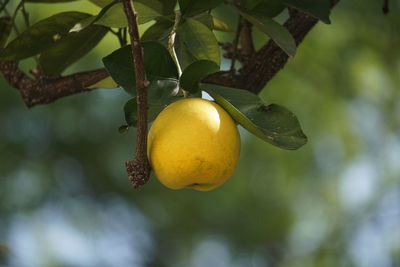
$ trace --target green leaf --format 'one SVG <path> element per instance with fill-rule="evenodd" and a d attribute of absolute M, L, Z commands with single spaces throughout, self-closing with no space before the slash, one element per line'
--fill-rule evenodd
<path fill-rule="evenodd" d="M 208 10 L 215 8 L 223 2 L 223 0 L 178 0 L 182 14 L 187 17 L 196 15 Z"/>
<path fill-rule="evenodd" d="M 162 79 L 153 81 L 147 89 L 148 93 L 148 123 L 152 122 L 157 116 L 166 106 L 175 101 L 181 98 L 177 95 L 179 91 L 178 85 L 178 81 L 175 79 Z M 128 125 L 131 126 L 136 127 L 137 121 L 137 110 L 136 97 L 132 97 L 124 106 L 125 119 Z"/>
<path fill-rule="evenodd" d="M 0 50 L 4 47 L 7 42 L 7 41 L 12 29 L 12 18 L 9 16 L 5 16 L 0 18 Z"/>
<path fill-rule="evenodd" d="M 191 18 L 197 21 L 202 23 L 204 25 L 211 30 L 213 29 L 213 18 L 211 14 L 206 13 L 202 13 L 198 15 L 197 15 Z"/>
<path fill-rule="evenodd" d="M 117 4 L 118 0 L 110 0 L 110 2 L 111 3 L 104 3 L 105 5 L 96 16 L 91 16 L 80 21 L 76 24 L 75 24 L 73 28 L 70 29 L 70 32 L 78 32 L 93 24 L 99 20 L 116 4 Z"/>
<path fill-rule="evenodd" d="M 329 20 L 331 5 L 329 0 L 282 0 L 284 3 L 295 8 L 310 14 L 311 15 L 319 19 L 325 23 L 330 25 L 330 18 Z"/>
<path fill-rule="evenodd" d="M 160 1 L 162 4 L 162 14 L 164 15 L 168 15 L 173 13 L 176 5 L 177 4 L 177 0 L 160 0 Z"/>
<path fill-rule="evenodd" d="M 118 87 L 118 84 L 113 80 L 111 76 L 108 77 L 96 83 L 89 87 L 90 88 L 92 89 L 99 88 L 113 89 Z"/>
<path fill-rule="evenodd" d="M 302 130 L 299 122 L 295 115 L 287 109 L 281 106 L 274 104 L 267 105 L 256 95 L 245 90 L 231 88 L 207 84 L 201 84 L 200 87 L 214 98 L 216 102 L 220 105 L 240 124 L 247 130 L 258 137 L 280 148 L 291 150 L 298 149 L 306 143 L 307 139 Z"/>
<path fill-rule="evenodd" d="M 5 49 L 0 54 L 0 60 L 9 61 L 15 61 L 30 57 L 40 53 L 48 49 L 58 42 L 59 40 L 68 35 L 69 29 L 79 21 L 90 16 L 89 14 L 78 12 L 64 12 L 52 16 L 38 22 L 30 27 L 7 45 Z"/>
<path fill-rule="evenodd" d="M 201 61 L 196 61 L 188 66 L 183 72 L 180 78 L 180 87 L 189 92 L 194 94 L 200 90 L 199 86 L 199 82 L 204 78 L 210 74 L 219 71 L 219 66 L 215 62 L 207 60 L 199 60 Z"/>
<path fill-rule="evenodd" d="M 255 8 L 255 7 L 263 2 L 263 0 L 243 0 L 241 1 L 240 2 L 240 6 L 248 10 L 251 10 Z"/>
<path fill-rule="evenodd" d="M 126 102 L 123 108 L 125 117 L 125 120 L 128 125 L 128 127 L 131 126 L 136 126 L 137 124 L 137 104 L 135 96 Z M 119 129 L 119 131 L 124 130 L 125 132 L 125 127 L 121 126 Z M 149 122 L 149 117 L 148 120 Z"/>
<path fill-rule="evenodd" d="M 267 0 L 269 1 L 264 1 L 255 7 L 253 10 L 259 13 L 272 18 L 273 17 L 275 17 L 281 13 L 286 7 L 280 0 Z"/>
<path fill-rule="evenodd" d="M 25 2 L 38 3 L 55 3 L 68 2 L 77 1 L 75 0 L 25 0 Z"/>
<path fill-rule="evenodd" d="M 234 31 L 229 27 L 229 25 L 215 17 L 213 17 L 213 29 L 216 30 L 226 32 L 230 32 Z"/>
<path fill-rule="evenodd" d="M 81 58 L 96 46 L 102 39 L 109 30 L 103 26 L 92 25 L 81 31 L 72 33 L 71 33 L 59 41 L 50 48 L 41 54 L 39 60 L 42 72 L 47 75 L 54 76 L 58 75 L 62 72 L 69 66 Z"/>
<path fill-rule="evenodd" d="M 147 78 L 150 82 L 162 78 L 177 78 L 178 76 L 176 66 L 168 51 L 164 46 L 157 42 L 151 41 L 147 42 L 142 42 L 142 46 L 144 50 L 144 61 Z M 131 46 L 126 46 L 115 51 L 109 55 L 102 59 L 106 68 L 114 80 L 128 92 L 131 94 L 135 95 L 135 77 L 131 52 Z"/>
<path fill-rule="evenodd" d="M 106 6 L 112 2 L 114 0 L 89 0 L 89 1 L 98 6 L 102 8 Z"/>
<path fill-rule="evenodd" d="M 123 28 L 129 26 L 124 12 L 122 3 L 117 3 L 108 8 L 107 12 L 100 12 L 95 22 L 97 24 L 109 27 L 118 28 Z M 138 14 L 138 24 L 143 24 L 162 16 L 162 5 L 159 1 L 155 0 L 145 0 L 140 1 L 134 1 L 134 7 Z M 103 7 L 107 8 L 108 6 Z"/>
<path fill-rule="evenodd" d="M 178 27 L 175 45 L 176 52 L 182 67 L 186 68 L 187 66 L 195 61 L 204 59 L 214 61 L 219 67 L 220 63 L 220 51 L 217 40 L 215 36 L 212 31 L 200 22 L 193 19 L 187 19 L 184 23 Z"/>
<path fill-rule="evenodd" d="M 242 0 L 240 6 L 247 10 L 250 10 L 269 17 L 274 17 L 278 15 L 285 9 L 285 5 L 283 4 L 281 0 L 244 0 L 243 2 Z"/>
<path fill-rule="evenodd" d="M 230 32 L 232 31 L 227 24 L 220 20 L 214 17 L 210 14 L 206 13 L 202 13 L 192 18 L 200 22 L 206 26 L 211 30 L 217 30 L 221 31 Z"/>
<path fill-rule="evenodd" d="M 143 41 L 152 41 L 163 40 L 167 38 L 173 26 L 173 22 L 172 22 L 168 20 L 157 20 L 157 22 L 151 26 L 145 31 L 141 37 L 142 42 Z"/>
<path fill-rule="evenodd" d="M 242 16 L 263 32 L 271 37 L 277 45 L 283 49 L 289 56 L 294 56 L 296 52 L 296 45 L 295 41 L 293 37 L 285 27 L 276 22 L 271 18 L 252 11 L 245 10 L 238 7 L 234 7 L 240 14 Z"/>

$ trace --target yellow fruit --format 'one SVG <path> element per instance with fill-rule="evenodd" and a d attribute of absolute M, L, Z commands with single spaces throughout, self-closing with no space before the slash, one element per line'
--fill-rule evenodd
<path fill-rule="evenodd" d="M 236 167 L 240 151 L 240 137 L 235 123 L 227 112 L 214 102 L 198 98 L 187 98 L 173 103 L 165 108 L 158 116 L 149 131 L 147 152 L 152 168 L 160 182 L 171 189 L 180 189 L 186 187 L 201 191 L 211 190 L 221 185 L 231 177 Z"/>

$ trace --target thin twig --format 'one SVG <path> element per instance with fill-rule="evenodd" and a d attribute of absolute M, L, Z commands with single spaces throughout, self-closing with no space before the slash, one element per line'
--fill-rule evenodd
<path fill-rule="evenodd" d="M 179 77 L 181 76 L 182 72 L 182 70 L 180 66 L 179 61 L 176 54 L 174 46 L 175 42 L 175 38 L 177 29 L 181 18 L 181 12 L 178 10 L 176 10 L 175 13 L 175 17 L 174 24 L 168 36 L 168 50 L 177 67 Z"/>
<path fill-rule="evenodd" d="M 12 16 L 12 21 L 13 27 L 17 35 L 21 34 L 20 33 L 20 32 L 15 22 L 16 18 L 18 14 L 19 9 L 22 8 L 22 2 L 23 4 L 22 0 L 18 5 L 14 11 L 13 15 Z"/>
<path fill-rule="evenodd" d="M 128 176 L 132 184 L 135 188 L 139 187 L 147 182 L 150 176 L 151 168 L 147 156 L 147 89 L 149 82 L 146 77 L 143 55 L 143 51 L 140 42 L 137 20 L 137 14 L 134 8 L 134 6 L 131 0 L 123 0 L 124 11 L 128 21 L 128 28 L 131 41 L 132 58 L 133 58 L 135 76 L 136 80 L 136 95 L 138 119 L 137 122 L 137 143 L 135 159 L 132 161 L 127 161 L 126 165 Z"/>
<path fill-rule="evenodd" d="M 126 40 L 124 40 L 123 35 L 123 29 L 118 29 L 117 36 L 121 47 L 125 46 L 126 44 Z"/>
<path fill-rule="evenodd" d="M 127 43 L 127 28 L 123 28 L 122 31 L 122 40 L 124 45 L 128 44 Z"/>
<path fill-rule="evenodd" d="M 237 27 L 234 39 L 232 43 L 232 47 L 233 47 L 231 63 L 230 70 L 232 73 L 235 71 L 235 64 L 237 56 L 237 51 L 241 32 L 243 19 L 239 14 Z"/>
<path fill-rule="evenodd" d="M 389 12 L 389 0 L 384 0 L 383 7 L 382 9 L 384 14 L 390 13 Z"/>
<path fill-rule="evenodd" d="M 4 9 L 5 11 L 5 9 L 7 5 L 10 0 L 5 0 L 3 4 L 2 2 L 2 5 L 0 7 L 0 11 L 1 13 Z"/>
<path fill-rule="evenodd" d="M 122 29 L 118 29 L 118 31 L 114 31 L 113 29 L 109 28 L 108 30 L 115 36 L 116 36 L 120 45 L 120 47 L 122 47 L 126 45 L 126 38 L 124 41 Z"/>
<path fill-rule="evenodd" d="M 25 6 L 25 0 L 22 0 L 21 3 L 22 7 L 20 8 L 22 8 L 22 12 L 26 28 L 29 28 L 30 24 L 29 17 L 29 13 L 26 11 Z"/>
<path fill-rule="evenodd" d="M 175 40 L 176 34 L 180 20 L 181 20 L 181 11 L 176 9 L 175 14 L 174 24 L 167 38 L 167 48 L 171 57 L 173 60 L 176 66 L 178 72 L 178 76 L 179 78 L 182 74 L 182 69 L 179 62 L 175 49 Z M 184 90 L 184 89 L 180 87 L 179 89 L 183 96 L 186 97 L 188 96 L 188 92 Z"/>

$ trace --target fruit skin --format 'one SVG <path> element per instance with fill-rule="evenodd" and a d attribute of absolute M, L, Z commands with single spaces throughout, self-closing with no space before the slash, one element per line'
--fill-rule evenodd
<path fill-rule="evenodd" d="M 149 132 L 147 151 L 152 168 L 160 182 L 171 189 L 180 189 L 186 187 L 201 191 L 209 191 L 221 185 L 231 177 L 236 167 L 240 152 L 240 136 L 236 124 L 227 112 L 214 102 L 199 98 L 187 98 L 173 103 L 168 106 L 158 115 Z"/>

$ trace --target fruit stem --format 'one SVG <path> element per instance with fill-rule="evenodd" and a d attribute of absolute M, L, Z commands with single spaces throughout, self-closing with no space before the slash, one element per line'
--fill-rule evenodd
<path fill-rule="evenodd" d="M 136 91 L 137 111 L 138 115 L 137 122 L 137 139 L 135 160 L 126 162 L 126 165 L 128 176 L 135 188 L 139 187 L 147 182 L 150 176 L 151 168 L 147 156 L 147 111 L 148 107 L 147 98 L 147 89 L 150 84 L 146 77 L 144 62 L 143 50 L 140 43 L 139 33 L 137 19 L 137 14 L 131 0 L 123 0 L 124 11 L 128 21 L 128 27 L 131 43 L 131 50 L 134 66 L 133 72 L 134 71 L 136 79 Z"/>
<path fill-rule="evenodd" d="M 168 37 L 168 50 L 171 56 L 174 61 L 177 68 L 179 78 L 182 74 L 182 71 L 174 46 L 177 28 L 181 19 L 181 11 L 176 9 L 175 14 L 175 18 L 173 27 Z M 181 88 L 179 88 L 185 98 L 186 97 L 188 96 L 188 92 L 184 90 Z"/>
<path fill-rule="evenodd" d="M 175 18 L 173 27 L 168 37 L 168 48 L 169 52 L 175 63 L 177 68 L 179 77 L 181 76 L 182 72 L 174 47 L 176 32 L 181 18 L 181 14 L 180 10 L 176 10 L 175 13 Z"/>

